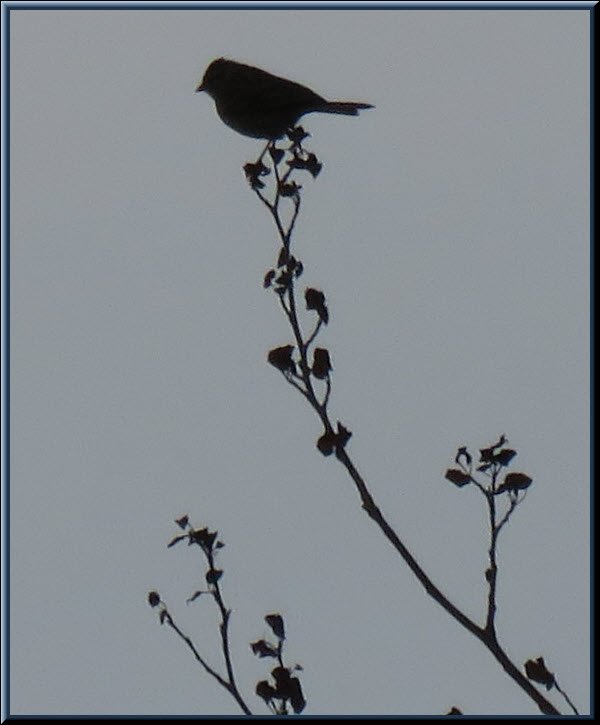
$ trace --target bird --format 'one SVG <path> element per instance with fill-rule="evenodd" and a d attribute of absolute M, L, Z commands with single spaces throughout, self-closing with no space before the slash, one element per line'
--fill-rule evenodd
<path fill-rule="evenodd" d="M 307 113 L 316 112 L 356 116 L 361 109 L 373 108 L 372 104 L 346 101 L 329 101 L 307 87 L 295 82 L 272 74 L 259 68 L 224 58 L 212 60 L 195 92 L 205 92 L 214 99 L 217 112 L 223 122 L 236 131 L 246 136 L 273 141 L 282 137 L 297 124 L 300 117 Z"/>

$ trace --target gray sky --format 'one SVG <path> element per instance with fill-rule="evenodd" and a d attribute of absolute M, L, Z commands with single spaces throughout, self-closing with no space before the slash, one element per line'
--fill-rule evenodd
<path fill-rule="evenodd" d="M 486 528 L 484 500 L 473 489 L 457 489 L 442 478 L 460 444 L 477 450 L 505 433 L 519 455 L 513 467 L 534 477 L 534 484 L 501 537 L 498 627 L 502 644 L 517 664 L 541 655 L 583 714 L 589 708 L 589 16 L 587 11 L 238 11 L 195 10 L 11 11 L 11 714 L 239 714 L 234 702 L 196 666 L 187 650 L 146 605 L 146 592 L 156 588 L 210 663 L 221 666 L 211 600 L 184 604 L 202 578 L 203 562 L 193 549 L 165 549 L 180 514 L 218 530 L 227 545 L 221 555 L 238 678 L 254 713 L 266 712 L 252 691 L 270 665 L 253 657 L 247 643 L 269 633 L 262 616 L 279 610 L 287 622 L 289 663 L 300 662 L 308 714 L 443 714 L 453 703 L 469 714 L 539 714 L 480 644 L 431 600 L 361 509 L 344 469 L 314 449 L 320 430 L 316 416 L 265 360 L 268 349 L 291 341 L 274 295 L 261 289 L 263 273 L 275 262 L 277 239 L 270 219 L 243 179 L 241 165 L 259 155 L 260 142 L 237 135 L 218 120 L 211 99 L 192 92 L 210 60 L 223 54 L 304 83 L 328 97 L 369 102 L 377 107 L 354 118 L 309 115 L 310 147 L 325 164 L 319 179 L 303 178 L 303 208 L 294 237 L 305 267 L 304 283 L 325 290 L 332 320 L 318 341 L 330 350 L 335 368 L 330 411 L 355 433 L 348 449 L 386 515 L 434 581 L 469 615 L 481 622 L 485 602 Z"/>

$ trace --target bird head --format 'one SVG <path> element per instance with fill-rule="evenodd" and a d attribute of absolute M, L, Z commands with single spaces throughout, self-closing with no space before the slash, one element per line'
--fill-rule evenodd
<path fill-rule="evenodd" d="M 222 85 L 222 81 L 225 81 L 229 75 L 230 61 L 224 58 L 218 58 L 210 63 L 205 72 L 201 82 L 194 91 L 197 92 L 207 92 L 209 95 L 214 96 L 215 90 Z"/>

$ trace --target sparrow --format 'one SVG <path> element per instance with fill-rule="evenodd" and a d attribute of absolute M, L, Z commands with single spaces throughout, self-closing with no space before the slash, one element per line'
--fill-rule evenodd
<path fill-rule="evenodd" d="M 217 112 L 223 122 L 236 131 L 249 137 L 273 140 L 280 138 L 297 125 L 299 118 L 308 113 L 315 112 L 357 116 L 360 109 L 374 108 L 371 104 L 346 101 L 329 101 L 307 87 L 287 79 L 272 74 L 261 69 L 224 58 L 218 58 L 210 63 L 195 91 L 208 93 L 215 102 Z"/>

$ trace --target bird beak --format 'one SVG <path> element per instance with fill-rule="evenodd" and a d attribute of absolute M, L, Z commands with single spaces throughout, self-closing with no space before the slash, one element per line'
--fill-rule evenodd
<path fill-rule="evenodd" d="M 205 91 L 206 90 L 202 83 L 200 85 L 199 84 L 195 90 L 196 93 Z"/>

